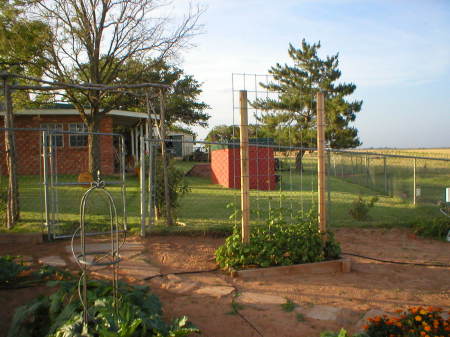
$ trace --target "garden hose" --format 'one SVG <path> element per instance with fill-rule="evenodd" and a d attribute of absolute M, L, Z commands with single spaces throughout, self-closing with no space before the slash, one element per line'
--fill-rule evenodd
<path fill-rule="evenodd" d="M 424 263 L 408 262 L 399 261 L 387 260 L 376 258 L 366 256 L 352 253 L 342 252 L 342 255 L 347 255 L 361 258 L 375 261 L 385 263 L 397 264 L 404 265 L 412 265 L 416 266 L 433 267 L 440 267 L 449 268 L 450 264 L 428 264 Z"/>

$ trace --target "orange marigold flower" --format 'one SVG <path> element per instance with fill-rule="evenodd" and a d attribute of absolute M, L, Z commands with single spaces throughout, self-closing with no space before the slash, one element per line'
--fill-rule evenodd
<path fill-rule="evenodd" d="M 381 320 L 382 319 L 378 316 L 376 316 L 374 320 L 376 322 L 380 322 Z"/>
<path fill-rule="evenodd" d="M 398 327 L 402 327 L 402 326 L 401 322 L 397 322 L 395 325 Z"/>
<path fill-rule="evenodd" d="M 430 326 L 426 326 L 423 328 L 427 331 L 431 331 L 431 327 Z"/>
<path fill-rule="evenodd" d="M 420 322 L 421 320 L 422 322 L 422 317 L 418 315 L 416 317 L 415 315 L 415 320 Z"/>
<path fill-rule="evenodd" d="M 364 325 L 363 329 L 364 328 L 366 330 L 370 329 L 369 328 L 369 326 L 368 325 Z"/>
<path fill-rule="evenodd" d="M 426 315 L 428 312 L 425 310 L 422 309 L 418 312 L 422 315 Z"/>
<path fill-rule="evenodd" d="M 425 336 L 426 334 L 423 330 L 422 332 L 421 330 L 420 335 Z M 412 330 L 411 328 L 410 332 L 414 332 L 413 328 Z"/>

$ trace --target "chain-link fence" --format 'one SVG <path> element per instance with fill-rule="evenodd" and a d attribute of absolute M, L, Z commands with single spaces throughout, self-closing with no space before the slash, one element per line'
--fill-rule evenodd
<path fill-rule="evenodd" d="M 419 218 L 440 216 L 438 202 L 444 200 L 445 188 L 450 186 L 450 160 L 443 158 L 395 155 L 384 153 L 331 150 L 327 152 L 327 176 L 328 222 L 331 226 L 371 226 L 415 223 Z M 72 234 L 79 222 L 79 208 L 81 197 L 94 177 L 87 175 L 88 151 L 85 144 L 88 133 L 47 129 L 0 129 L 0 218 L 4 229 L 10 179 L 7 154 L 5 150 L 5 132 L 14 133 L 17 191 L 19 215 L 15 231 L 49 231 L 52 237 L 64 237 Z M 169 139 L 167 143 L 171 154 L 169 181 L 177 230 L 230 230 L 233 224 L 240 224 L 241 185 L 240 141 L 220 142 L 200 142 Z M 279 146 L 269 139 L 250 139 L 249 150 L 249 169 L 251 224 L 264 223 L 270 209 L 284 208 L 289 215 L 305 214 L 317 208 L 317 157 L 314 149 Z M 143 161 L 138 158 L 133 163 L 127 163 L 123 137 L 117 134 L 99 134 L 101 176 L 115 200 L 120 216 L 120 222 L 128 224 L 129 228 L 138 227 L 143 224 L 150 228 L 162 229 L 164 222 L 164 182 L 159 140 L 146 140 L 141 148 Z M 108 205 L 100 198 L 93 198 L 94 202 L 88 206 L 88 222 L 90 232 L 100 231 L 107 223 Z M 181 149 L 179 153 L 171 150 L 171 146 Z"/>
<path fill-rule="evenodd" d="M 450 183 L 450 160 L 446 159 L 395 155 L 365 152 L 329 150 L 327 154 L 327 179 L 328 223 L 332 226 L 367 226 L 412 224 L 425 217 L 439 216 L 438 202 L 444 200 L 444 190 Z M 180 170 L 184 177 L 175 188 L 182 190 L 174 204 L 178 231 L 195 229 L 212 230 L 240 223 L 240 216 L 235 211 L 240 209 L 241 197 L 240 185 L 241 177 L 239 141 L 225 142 L 198 142 L 190 148 L 198 148 L 195 152 L 170 160 L 169 170 Z M 317 210 L 317 156 L 315 150 L 276 145 L 271 139 L 251 139 L 249 143 L 249 169 L 251 224 L 264 223 L 270 209 L 282 208 L 292 215 L 303 214 Z M 164 224 L 164 213 L 155 209 L 155 203 L 161 202 L 163 187 L 161 158 L 158 141 L 153 140 L 152 178 L 152 197 L 145 200 L 154 204 L 146 209 L 151 218 L 142 222 L 148 224 Z M 148 192 L 148 180 L 144 184 Z M 184 184 L 189 186 L 188 192 Z"/>
<path fill-rule="evenodd" d="M 13 231 L 43 231 L 50 238 L 62 238 L 70 236 L 79 225 L 79 215 L 81 196 L 96 178 L 88 173 L 88 137 L 94 134 L 99 145 L 98 165 L 100 176 L 113 196 L 120 216 L 120 223 L 126 223 L 126 191 L 123 153 L 124 143 L 121 135 L 109 133 L 91 133 L 76 131 L 66 131 L 54 123 L 45 128 L 11 129 L 1 129 L 0 140 L 0 171 L 0 195 L 2 228 L 6 228 L 6 214 L 7 204 L 13 197 L 8 195 L 11 191 L 12 182 L 16 180 L 17 190 L 16 194 L 17 215 Z M 91 198 L 87 206 L 87 231 L 92 232 L 100 232 L 109 226 L 109 207 L 106 201 L 100 198 Z M 13 140 L 14 158 L 10 161 L 5 150 L 5 139 L 9 138 Z M 11 162 L 15 162 L 15 170 L 10 170 Z"/>

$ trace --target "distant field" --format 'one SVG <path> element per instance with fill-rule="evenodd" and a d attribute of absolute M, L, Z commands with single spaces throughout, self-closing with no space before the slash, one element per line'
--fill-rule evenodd
<path fill-rule="evenodd" d="M 450 159 L 450 148 L 428 148 L 406 149 L 388 149 L 383 148 L 379 149 L 358 149 L 353 151 L 358 152 L 370 152 L 390 154 L 400 155 L 415 156 L 432 157 Z"/>

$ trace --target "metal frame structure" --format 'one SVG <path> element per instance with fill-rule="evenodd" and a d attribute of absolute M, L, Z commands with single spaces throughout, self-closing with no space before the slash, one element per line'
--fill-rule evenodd
<path fill-rule="evenodd" d="M 58 177 L 57 162 L 58 158 L 57 151 L 52 141 L 53 137 L 51 135 L 59 134 L 80 135 L 88 135 L 94 133 L 85 132 L 55 131 L 41 130 L 42 138 L 42 169 L 44 196 L 44 203 L 45 207 L 44 212 L 45 225 L 47 229 L 47 234 L 48 240 L 69 238 L 73 235 L 69 233 L 58 233 L 56 229 L 59 221 L 58 217 L 59 209 L 58 187 L 66 186 L 67 187 L 76 187 L 82 185 L 89 186 L 90 182 L 59 182 Z M 126 194 L 125 156 L 125 141 L 123 135 L 115 133 L 103 133 L 99 132 L 94 134 L 99 136 L 118 137 L 120 145 L 120 181 L 105 181 L 104 183 L 108 185 L 119 185 L 121 189 L 121 196 L 123 209 L 122 212 L 124 230 L 128 230 L 127 219 Z M 103 232 L 92 232 L 87 235 L 105 234 Z"/>
<path fill-rule="evenodd" d="M 105 188 L 105 182 L 101 180 L 99 172 L 96 181 L 92 183 L 90 188 L 85 192 L 81 200 L 80 207 L 80 226 L 72 235 L 71 245 L 72 253 L 77 263 L 82 271 L 78 285 L 78 291 L 83 309 L 83 323 L 86 327 L 89 319 L 88 314 L 89 305 L 87 295 L 88 272 L 90 267 L 108 266 L 112 266 L 113 284 L 113 290 L 112 294 L 113 298 L 113 303 L 116 309 L 118 297 L 118 274 L 119 262 L 121 261 L 120 254 L 120 249 L 125 241 L 125 235 L 122 244 L 119 243 L 119 225 L 117 219 L 117 212 L 113 197 Z M 94 191 L 98 191 L 104 195 L 108 201 L 109 205 L 110 227 L 109 235 L 110 237 L 110 251 L 90 251 L 86 242 L 87 231 L 86 230 L 87 225 L 85 221 L 86 215 L 86 204 Z M 78 235 L 80 239 L 80 253 L 76 253 L 75 239 Z"/>

